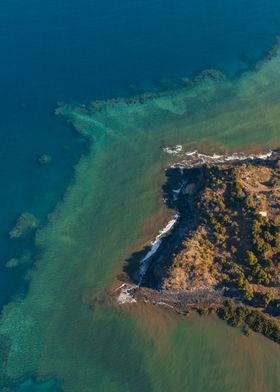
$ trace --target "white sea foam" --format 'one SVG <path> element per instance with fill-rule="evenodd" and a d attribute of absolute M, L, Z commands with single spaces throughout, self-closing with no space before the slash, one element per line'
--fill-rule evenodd
<path fill-rule="evenodd" d="M 183 185 L 181 186 L 179 187 L 181 188 L 175 189 L 174 188 L 173 193 L 179 194 L 181 190 Z"/>
<path fill-rule="evenodd" d="M 177 145 L 174 147 L 167 147 L 163 148 L 163 151 L 169 154 L 173 154 L 175 155 L 181 152 L 183 148 L 181 145 Z"/>
<path fill-rule="evenodd" d="M 193 156 L 193 155 L 197 154 L 197 150 L 193 150 L 195 151 L 186 152 L 185 155 L 189 156 Z"/>
<path fill-rule="evenodd" d="M 171 230 L 177 221 L 179 216 L 178 212 L 175 215 L 159 233 L 151 244 L 149 251 L 146 253 L 145 257 L 141 260 L 140 265 L 139 276 L 139 280 L 138 284 L 140 285 L 142 282 L 143 278 L 145 275 L 149 266 L 151 256 L 155 254 L 159 248 L 162 242 L 163 237 Z"/>
<path fill-rule="evenodd" d="M 197 156 L 197 158 L 201 158 L 207 160 L 224 162 L 225 161 L 234 161 L 251 159 L 251 160 L 255 159 L 259 159 L 263 160 L 268 158 L 272 156 L 273 152 L 274 151 L 269 151 L 268 153 L 264 154 L 250 154 L 248 155 L 244 153 L 238 153 L 219 155 L 215 153 L 213 155 L 209 155 L 196 152 L 196 154 L 191 154 Z M 185 155 L 189 155 L 187 152 Z"/>
<path fill-rule="evenodd" d="M 136 299 L 132 296 L 131 292 L 133 289 L 133 288 L 128 286 L 124 283 L 118 288 L 121 289 L 120 293 L 118 297 L 117 302 L 120 304 L 131 303 L 135 303 L 136 301 Z"/>
<path fill-rule="evenodd" d="M 216 163 L 214 162 L 221 163 L 228 162 L 232 161 L 232 162 L 236 161 L 251 160 L 257 159 L 264 160 L 272 156 L 276 152 L 270 151 L 266 153 L 258 154 L 232 153 L 234 154 L 219 154 L 215 153 L 211 155 L 200 153 L 196 150 L 183 152 L 183 148 L 178 149 L 176 145 L 174 148 L 169 147 L 163 150 L 171 154 L 175 154 L 182 158 L 181 162 L 177 162 L 170 167 L 179 167 L 182 171 L 182 167 L 198 167 L 206 163 Z"/>

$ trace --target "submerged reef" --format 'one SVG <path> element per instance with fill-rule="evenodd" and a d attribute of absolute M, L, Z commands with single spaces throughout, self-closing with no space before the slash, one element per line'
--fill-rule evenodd
<path fill-rule="evenodd" d="M 51 155 L 47 154 L 44 154 L 40 155 L 37 159 L 37 163 L 40 165 L 46 165 L 52 161 L 52 159 Z"/>
<path fill-rule="evenodd" d="M 94 127 L 95 138 L 99 133 L 140 132 L 145 128 L 145 134 L 153 135 L 157 138 L 161 138 L 161 142 L 174 144 L 175 139 L 180 140 L 180 144 L 195 143 L 207 140 L 223 145 L 234 150 L 250 148 L 252 144 L 267 147 L 277 146 L 280 138 L 279 129 L 280 115 L 279 111 L 280 93 L 278 86 L 280 79 L 279 65 L 280 61 L 280 54 L 276 52 L 258 67 L 257 70 L 244 73 L 237 80 L 229 80 L 218 71 L 208 70 L 201 73 L 191 82 L 173 89 L 157 93 L 147 93 L 127 99 L 113 99 L 106 101 L 95 101 L 85 105 L 60 104 L 55 112 L 64 116 L 79 130 L 83 128 L 83 133 L 87 133 L 89 137 L 94 135 L 86 129 Z"/>
<path fill-rule="evenodd" d="M 15 257 L 10 259 L 5 263 L 5 267 L 8 268 L 15 268 L 19 266 L 27 263 L 31 260 L 32 256 L 30 251 L 29 250 L 25 250 L 19 257 Z"/>
<path fill-rule="evenodd" d="M 18 218 L 14 227 L 10 230 L 9 235 L 11 239 L 21 237 L 25 235 L 32 229 L 36 228 L 38 224 L 37 218 L 32 214 L 27 212 L 23 212 Z"/>
<path fill-rule="evenodd" d="M 168 365 L 179 361 L 184 363 L 186 357 L 182 350 L 182 342 L 198 357 L 197 362 L 189 361 L 190 373 L 198 374 L 208 346 L 215 337 L 215 345 L 208 351 L 213 353 L 213 347 L 225 347 L 225 351 L 211 357 L 208 375 L 214 373 L 226 356 L 231 365 L 234 354 L 236 367 L 225 368 L 223 377 L 232 390 L 254 390 L 255 383 L 263 383 L 263 374 L 274 381 L 279 374 L 278 369 L 258 360 L 270 352 L 279 359 L 278 346 L 270 342 L 256 342 L 253 338 L 249 349 L 243 341 L 240 354 L 236 351 L 237 336 L 219 323 L 213 328 L 204 328 L 194 341 L 195 328 L 191 329 L 165 326 L 164 345 L 160 339 L 152 339 L 144 325 L 130 315 L 105 303 L 99 304 L 93 311 L 84 305 L 83 298 L 100 294 L 105 291 L 122 271 L 124 262 L 135 251 L 145 245 L 150 249 L 150 239 L 168 219 L 174 219 L 172 205 L 163 204 L 161 188 L 165 180 L 164 169 L 169 161 L 173 161 L 173 155 L 167 155 L 162 148 L 170 145 L 187 145 L 209 140 L 212 146 L 219 144 L 229 151 L 248 150 L 253 144 L 268 148 L 279 145 L 280 103 L 280 56 L 278 52 L 254 71 L 245 73 L 233 81 L 212 74 L 202 75 L 196 80 L 159 94 L 146 94 L 129 99 L 119 99 L 85 104 L 61 103 L 55 113 L 60 115 L 88 140 L 88 150 L 76 165 L 74 178 L 61 201 L 51 215 L 47 225 L 36 234 L 36 245 L 39 249 L 26 296 L 5 306 L 1 316 L 0 339 L 5 342 L 5 355 L 0 357 L 1 379 L 17 381 L 34 375 L 38 380 L 53 375 L 60 380 L 65 392 L 103 390 L 105 377 L 110 381 L 113 389 L 118 389 L 126 376 L 126 390 L 151 390 L 149 371 L 141 365 L 148 362 L 148 367 L 162 375 L 162 363 L 153 356 L 165 348 L 169 337 L 172 337 L 171 360 L 165 358 Z M 17 237 L 36 224 L 32 216 L 21 218 L 12 233 L 12 237 Z M 206 306 L 222 301 L 226 293 L 218 294 L 215 288 L 207 298 L 202 288 L 199 295 L 204 297 Z M 152 290 L 147 278 L 153 275 L 148 271 L 143 280 L 143 289 Z M 172 265 L 164 280 L 166 287 L 172 281 Z M 148 381 L 144 388 L 136 386 L 139 379 Z M 263 261 L 256 255 L 261 272 L 264 268 Z M 249 269 L 246 265 L 244 277 L 249 280 Z M 200 299 L 193 295 L 192 303 L 201 303 Z M 243 365 L 252 364 L 247 372 L 243 372 Z M 179 224 L 176 220 L 172 227 L 175 231 Z M 185 381 L 184 368 L 179 375 Z M 142 355 L 143 345 L 148 355 Z M 215 389 L 217 380 L 211 379 Z M 159 274 L 154 280 L 164 279 Z M 254 275 L 250 285 L 256 283 Z M 235 339 L 228 339 L 230 332 Z M 262 368 L 260 372 L 256 371 L 257 366 Z"/>

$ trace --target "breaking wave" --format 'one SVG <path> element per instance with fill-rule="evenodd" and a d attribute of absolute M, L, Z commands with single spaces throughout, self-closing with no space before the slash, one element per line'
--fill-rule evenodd
<path fill-rule="evenodd" d="M 163 237 L 165 237 L 167 233 L 169 233 L 176 223 L 179 217 L 178 213 L 175 214 L 175 215 L 159 233 L 156 237 L 154 241 L 151 242 L 150 248 L 143 259 L 140 261 L 139 278 L 138 285 L 142 285 L 141 284 L 149 266 L 151 257 L 156 253 L 160 246 L 162 241 Z"/>
<path fill-rule="evenodd" d="M 196 150 L 190 151 L 184 151 L 182 145 L 176 145 L 174 148 L 168 147 L 163 148 L 163 151 L 169 154 L 176 155 L 180 160 L 172 165 L 172 167 L 179 167 L 183 166 L 187 168 L 198 167 L 204 164 L 211 163 L 222 163 L 238 161 L 251 160 L 257 160 L 255 159 L 264 160 L 274 156 L 278 156 L 280 152 L 271 150 L 266 153 L 258 154 L 232 153 L 233 154 L 217 154 L 215 153 L 211 155 L 200 153 Z"/>

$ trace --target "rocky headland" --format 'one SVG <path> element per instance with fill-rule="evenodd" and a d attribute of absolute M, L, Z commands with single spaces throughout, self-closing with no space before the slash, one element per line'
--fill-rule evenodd
<path fill-rule="evenodd" d="M 146 250 L 133 254 L 125 268 L 129 279 L 117 290 L 119 303 L 142 301 L 168 307 L 182 314 L 186 314 L 195 309 L 201 314 L 216 313 L 234 326 L 243 326 L 244 333 L 249 334 L 252 330 L 262 333 L 276 342 L 280 343 L 280 187 L 280 150 L 275 150 L 267 153 L 251 155 L 239 154 L 211 155 L 201 154 L 196 151 L 185 152 L 182 146 L 164 148 L 165 152 L 174 156 L 174 164 L 166 170 L 167 181 L 163 187 L 164 199 L 167 206 L 174 211 L 174 217 L 160 233 Z"/>

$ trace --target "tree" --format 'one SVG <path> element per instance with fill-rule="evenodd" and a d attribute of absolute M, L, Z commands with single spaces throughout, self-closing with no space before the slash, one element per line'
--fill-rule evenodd
<path fill-rule="evenodd" d="M 258 260 L 254 253 L 251 251 L 247 251 L 247 260 L 250 266 L 253 266 L 257 264 L 258 262 Z"/>
<path fill-rule="evenodd" d="M 269 291 L 270 292 L 265 293 L 262 298 L 262 303 L 264 307 L 267 307 L 273 299 L 274 298 L 273 293 Z"/>

